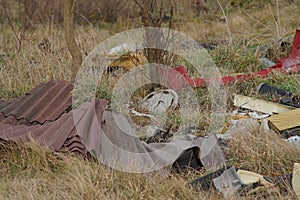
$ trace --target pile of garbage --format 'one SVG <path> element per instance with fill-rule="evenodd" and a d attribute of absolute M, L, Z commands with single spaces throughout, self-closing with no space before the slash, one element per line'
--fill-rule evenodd
<path fill-rule="evenodd" d="M 127 159 L 113 160 L 114 153 L 108 144 L 111 142 L 122 149 L 131 152 L 142 152 L 145 156 L 136 162 L 144 163 L 138 171 L 152 171 L 161 170 L 157 165 L 151 165 L 153 161 L 160 163 L 172 161 L 164 170 L 181 172 L 192 168 L 196 170 L 203 169 L 210 173 L 190 182 L 198 190 L 210 190 L 214 188 L 220 192 L 227 198 L 236 194 L 250 194 L 258 192 L 274 190 L 277 181 L 272 177 L 267 177 L 247 170 L 239 169 L 234 166 L 228 166 L 222 150 L 222 143 L 232 140 L 241 130 L 245 132 L 254 127 L 262 126 L 266 130 L 271 130 L 277 132 L 286 141 L 300 149 L 300 95 L 262 83 L 257 86 L 256 91 L 258 95 L 270 97 L 277 100 L 275 102 L 233 93 L 233 103 L 236 109 L 232 114 L 236 118 L 229 121 L 228 126 L 220 133 L 203 136 L 199 136 L 197 127 L 186 127 L 175 133 L 172 126 L 160 126 L 161 120 L 159 116 L 167 112 L 175 113 L 180 105 L 180 98 L 177 91 L 181 89 L 187 83 L 193 87 L 205 87 L 209 80 L 189 77 L 184 66 L 178 66 L 167 71 L 161 68 L 162 74 L 166 77 L 168 89 L 162 88 L 151 92 L 140 101 L 138 108 L 131 106 L 126 107 L 132 117 L 139 118 L 144 118 L 148 120 L 147 125 L 139 129 L 141 134 L 134 132 L 127 118 L 115 110 L 108 108 L 109 100 L 95 98 L 77 107 L 73 107 L 70 94 L 73 90 L 73 83 L 66 81 L 50 81 L 39 85 L 35 88 L 22 96 L 8 101 L 0 101 L 0 140 L 20 143 L 34 140 L 53 151 L 62 152 L 73 152 L 84 156 L 91 155 L 103 162 L 109 161 L 112 166 L 122 165 L 124 171 L 130 171 L 130 161 L 132 157 L 128 155 Z M 269 63 L 267 68 L 254 73 L 229 76 L 222 77 L 218 82 L 222 85 L 244 81 L 258 77 L 267 77 L 275 70 L 284 73 L 295 73 L 300 71 L 300 30 L 297 30 L 290 55 L 286 58 L 278 59 L 276 63 Z M 123 58 L 115 61 L 110 67 L 123 64 L 126 70 L 132 70 L 137 63 L 144 63 L 145 61 L 141 54 L 125 54 Z M 294 190 L 298 198 L 300 198 L 300 163 L 295 163 L 293 174 L 285 175 L 286 182 Z M 165 155 L 175 155 L 168 160 L 156 151 L 171 140 L 175 140 L 174 144 Z M 175 73 L 182 75 L 174 77 Z M 111 53 L 118 50 L 113 48 Z M 122 59 L 128 60 L 124 64 Z"/>

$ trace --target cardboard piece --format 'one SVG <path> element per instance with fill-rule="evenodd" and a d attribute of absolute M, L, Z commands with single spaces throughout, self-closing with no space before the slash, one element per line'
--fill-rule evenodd
<path fill-rule="evenodd" d="M 274 128 L 281 132 L 282 131 L 294 128 L 300 126 L 300 109 L 295 109 L 290 111 L 276 115 L 274 115 L 268 118 L 270 127 Z"/>
<path fill-rule="evenodd" d="M 294 109 L 295 108 L 291 107 L 275 103 L 267 101 L 260 99 L 254 98 L 236 94 L 234 94 L 234 104 L 235 106 L 251 110 L 266 113 L 271 115 L 275 113 L 282 113 L 287 112 Z"/>

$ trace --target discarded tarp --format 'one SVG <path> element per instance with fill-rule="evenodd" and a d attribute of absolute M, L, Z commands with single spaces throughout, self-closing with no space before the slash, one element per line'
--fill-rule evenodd
<path fill-rule="evenodd" d="M 181 140 L 174 138 L 172 142 L 166 143 L 155 143 L 147 144 L 138 139 L 138 138 L 125 116 L 113 110 L 105 110 L 102 115 L 93 104 L 97 104 L 97 100 L 94 99 L 92 102 L 83 104 L 80 108 L 73 112 L 76 123 L 76 127 L 86 147 L 92 155 L 102 162 L 113 168 L 131 172 L 148 172 L 158 170 L 163 166 L 168 166 L 173 164 L 185 150 L 195 148 L 196 155 L 195 156 L 199 163 L 203 164 L 205 168 L 209 169 L 222 167 L 225 163 L 222 151 L 217 144 L 217 138 L 213 135 L 207 138 L 197 138 L 192 141 Z"/>

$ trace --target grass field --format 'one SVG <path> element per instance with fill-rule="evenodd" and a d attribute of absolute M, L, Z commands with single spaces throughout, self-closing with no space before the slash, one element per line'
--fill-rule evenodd
<path fill-rule="evenodd" d="M 222 199 L 222 195 L 214 191 L 205 192 L 201 191 L 195 191 L 188 182 L 208 172 L 191 171 L 186 174 L 175 174 L 171 173 L 163 176 L 159 174 L 129 174 L 110 169 L 98 162 L 91 159 L 84 159 L 78 156 L 53 153 L 34 144 L 20 145 L 0 143 L 0 199 L 213 199 Z M 300 25 L 300 4 L 298 0 L 293 1 L 283 0 L 262 1 L 258 0 L 252 1 L 232 0 L 207 2 L 208 12 L 193 13 L 184 1 L 177 1 L 178 5 L 175 14 L 174 28 L 190 36 L 201 43 L 218 43 L 217 49 L 208 52 L 215 62 L 222 74 L 227 74 L 256 71 L 264 67 L 258 62 L 258 57 L 266 57 L 275 62 L 277 58 L 288 55 L 295 31 Z M 39 83 L 51 80 L 72 80 L 72 60 L 65 43 L 62 25 L 54 22 L 35 24 L 35 28 L 27 30 L 22 40 L 22 48 L 18 47 L 18 43 L 5 17 L 0 14 L 0 99 L 10 99 L 18 96 L 33 88 Z M 300 162 L 300 150 L 284 141 L 275 133 L 258 129 L 250 133 L 243 134 L 230 142 L 226 153 L 228 164 L 268 176 L 284 175 L 292 172 L 294 162 Z M 141 27 L 140 19 L 137 14 L 128 25 L 121 17 L 112 24 L 107 22 L 89 23 L 76 25 L 76 39 L 82 55 L 86 55 L 101 42 L 116 33 L 132 28 Z M 253 90 L 262 81 L 300 95 L 299 74 L 285 75 L 276 73 L 265 79 L 256 79 L 243 83 L 226 86 L 225 89 L 229 96 L 234 92 L 254 97 Z M 246 196 L 235 197 L 231 199 L 296 199 L 292 189 L 280 184 L 272 192 L 268 191 L 264 197 L 259 194 Z M 201 88 L 195 90 L 203 99 L 204 107 L 200 123 L 204 132 L 209 122 L 209 99 L 206 89 Z M 52 50 L 46 54 L 37 47 L 44 37 L 50 40 Z M 101 88 L 98 97 L 110 98 L 108 86 Z M 228 103 L 228 114 L 233 110 L 231 103 Z M 286 46 L 282 47 L 281 42 L 284 38 Z M 22 34 L 21 30 L 17 29 L 17 34 Z M 18 27 L 17 21 L 14 27 Z"/>

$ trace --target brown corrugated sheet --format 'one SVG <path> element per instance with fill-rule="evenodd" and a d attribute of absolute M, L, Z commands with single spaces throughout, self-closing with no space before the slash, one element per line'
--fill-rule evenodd
<path fill-rule="evenodd" d="M 32 114 L 29 109 L 24 116 L 34 116 L 41 121 L 47 122 L 43 124 L 28 123 L 30 120 L 22 118 L 19 121 L 15 115 L 10 115 L 7 117 L 2 113 L 0 113 L 0 138 L 4 140 L 9 140 L 17 142 L 27 142 L 33 140 L 42 145 L 54 151 L 67 152 L 72 152 L 86 155 L 87 151 L 79 136 L 74 123 L 73 116 L 74 110 L 67 112 L 70 106 L 65 106 L 65 110 L 58 109 L 54 112 L 50 113 L 50 118 L 39 118 L 37 117 L 46 115 L 42 113 L 46 111 L 41 109 L 42 114 L 37 113 L 38 108 L 36 108 L 32 105 L 34 114 Z M 66 83 L 59 82 L 57 85 L 63 86 L 63 87 L 55 87 L 55 91 L 52 87 L 48 87 L 49 91 L 40 85 L 31 91 L 32 93 L 27 94 L 28 98 L 25 100 L 31 99 L 30 95 L 40 96 L 42 100 L 35 99 L 36 103 L 43 101 L 45 107 L 54 107 L 57 105 L 52 103 L 56 101 L 51 98 L 45 97 L 49 93 L 54 91 L 58 94 L 64 94 L 59 99 L 63 99 L 63 103 L 66 102 L 65 99 L 70 99 L 69 93 L 71 88 L 62 85 L 70 85 Z M 96 101 L 97 108 L 100 107 L 99 113 L 102 113 L 108 102 L 106 99 L 101 99 Z M 52 121 L 55 112 L 58 113 L 65 113 L 60 116 L 57 115 L 58 119 Z M 26 104 L 18 104 L 18 110 L 24 110 L 21 105 L 26 106 Z M 12 110 L 11 113 L 19 113 L 13 110 Z M 12 108 L 10 103 L 6 104 L 11 108 Z M 17 99 L 11 102 L 19 102 Z M 50 85 L 46 83 L 41 85 Z M 9 109 L 2 109 L 7 111 Z M 51 85 L 54 85 L 52 81 Z M 56 89 L 60 88 L 60 91 Z M 38 91 L 39 95 L 36 95 Z M 56 99 L 56 96 L 52 97 Z"/>
<path fill-rule="evenodd" d="M 62 80 L 64 81 L 48 81 L 50 82 L 40 84 L 29 92 L 17 98 L 7 101 L 0 102 L 0 138 L 5 140 L 22 141 L 26 142 L 33 139 L 42 145 L 46 146 L 52 150 L 57 151 L 80 152 L 78 153 L 86 154 L 86 150 L 80 140 L 75 128 L 73 120 L 72 112 L 67 113 L 70 109 L 72 104 L 70 92 L 72 91 L 73 87 L 72 83 Z"/>
<path fill-rule="evenodd" d="M 53 151 L 68 152 L 72 152 L 87 155 L 88 151 L 101 161 L 114 162 L 122 162 L 118 160 L 112 160 L 117 154 L 115 149 L 113 149 L 107 144 L 112 143 L 121 149 L 131 152 L 140 153 L 146 153 L 144 157 L 139 161 L 146 161 L 141 165 L 146 166 L 152 161 L 157 161 L 163 164 L 166 158 L 159 154 L 152 153 L 167 144 L 160 143 L 148 144 L 142 142 L 136 137 L 134 137 L 135 134 L 126 118 L 121 114 L 111 110 L 105 110 L 109 101 L 105 99 L 94 99 L 90 102 L 87 102 L 75 109 L 70 110 L 71 104 L 71 98 L 70 93 L 73 87 L 72 84 L 66 81 L 51 81 L 40 85 L 21 97 L 0 104 L 0 139 L 5 140 L 11 140 L 17 142 L 25 142 L 33 140 Z M 205 145 L 201 144 L 207 139 L 199 138 L 190 145 L 186 146 L 186 142 L 178 141 L 171 147 L 171 153 L 176 152 L 181 153 L 187 149 L 192 148 L 198 149 L 195 156 L 197 160 L 202 162 L 204 166 L 208 168 L 222 166 L 225 162 L 221 151 L 215 142 L 214 138 L 210 138 Z M 124 167 L 128 163 L 128 159 L 122 160 Z M 200 157 L 199 151 L 204 150 L 205 154 Z M 210 151 L 211 146 L 215 147 Z"/>
<path fill-rule="evenodd" d="M 18 120 L 22 119 L 26 119 L 30 123 L 35 123 L 42 124 L 48 121 L 54 121 L 60 117 L 66 110 L 70 109 L 72 104 L 70 92 L 71 92 L 73 88 L 73 84 L 67 81 L 61 80 L 63 81 L 48 81 L 50 82 L 40 84 L 29 92 L 19 97 L 12 100 L 0 103 L 0 112 L 6 117 L 10 116 L 14 116 Z"/>

